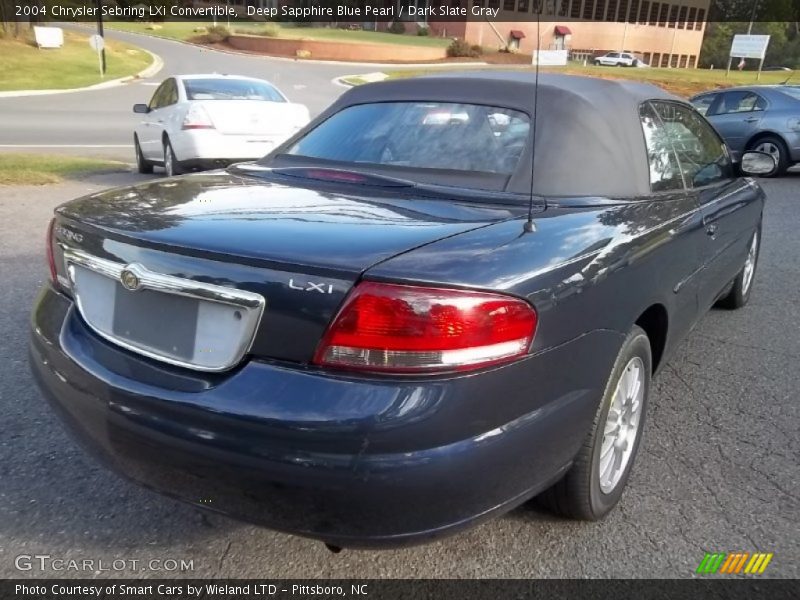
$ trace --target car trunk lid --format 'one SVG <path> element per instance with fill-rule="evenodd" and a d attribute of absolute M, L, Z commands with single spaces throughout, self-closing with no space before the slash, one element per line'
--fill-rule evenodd
<path fill-rule="evenodd" d="M 267 305 L 252 342 L 251 354 L 303 362 L 309 361 L 326 327 L 348 292 L 364 271 L 388 259 L 427 244 L 513 217 L 512 210 L 498 206 L 418 198 L 375 188 L 356 194 L 285 185 L 223 173 L 194 175 L 101 192 L 63 205 L 57 211 L 58 259 L 64 262 L 63 249 L 81 252 L 116 264 L 114 289 L 93 281 L 93 290 L 106 289 L 128 312 L 136 309 L 116 280 L 125 265 L 136 264 L 153 273 L 260 294 Z M 160 314 L 158 300 L 150 298 L 147 313 L 137 318 L 150 319 Z M 189 326 L 183 341 L 189 364 L 194 350 Z M 175 319 L 182 307 L 162 311 Z M 153 339 L 167 340 L 151 325 Z M 108 324 L 116 322 L 114 315 L 104 314 Z M 175 323 L 165 322 L 162 327 L 177 327 Z"/>
<path fill-rule="evenodd" d="M 207 100 L 194 102 L 206 112 L 214 126 L 220 133 L 228 135 L 238 135 L 280 137 L 287 138 L 308 122 L 308 110 L 302 105 L 286 102 L 277 102 L 258 100 Z"/>

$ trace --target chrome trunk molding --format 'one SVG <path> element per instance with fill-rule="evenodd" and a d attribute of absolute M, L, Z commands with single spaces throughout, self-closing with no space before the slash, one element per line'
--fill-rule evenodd
<path fill-rule="evenodd" d="M 265 298 L 256 293 L 154 272 L 139 263 L 124 264 L 97 257 L 78 249 L 59 244 L 62 250 L 66 269 L 79 313 L 90 328 L 104 339 L 135 353 L 170 364 L 198 371 L 217 372 L 228 370 L 238 364 L 251 347 L 266 306 Z M 176 359 L 133 344 L 101 330 L 93 324 L 86 314 L 77 288 L 74 265 L 85 268 L 121 283 L 123 272 L 132 273 L 137 280 L 138 285 L 130 293 L 145 289 L 157 292 L 182 296 L 204 301 L 230 305 L 254 313 L 249 333 L 239 344 L 232 358 L 224 363 L 210 367 Z"/>

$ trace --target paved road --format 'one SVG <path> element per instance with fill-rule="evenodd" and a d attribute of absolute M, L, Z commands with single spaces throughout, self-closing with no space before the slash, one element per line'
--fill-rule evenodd
<path fill-rule="evenodd" d="M 107 31 L 108 38 L 122 40 L 154 52 L 164 60 L 164 68 L 151 78 L 108 89 L 64 94 L 0 99 L 0 150 L 46 152 L 63 152 L 82 155 L 95 155 L 133 162 L 132 134 L 136 119 L 131 109 L 134 103 L 147 102 L 155 91 L 157 84 L 167 77 L 178 74 L 205 72 L 233 73 L 264 78 L 274 82 L 291 100 L 307 104 L 313 116 L 318 114 L 345 90 L 331 82 L 333 78 L 346 74 L 375 71 L 378 67 L 362 67 L 338 64 L 313 63 L 282 59 L 226 53 L 147 36 Z"/>
<path fill-rule="evenodd" d="M 789 577 L 800 576 L 798 396 L 800 349 L 800 236 L 799 175 L 763 183 L 769 196 L 765 217 L 763 251 L 750 306 L 737 312 L 713 310 L 681 347 L 656 383 L 643 448 L 622 504 L 602 523 L 590 524 L 561 520 L 527 506 L 475 529 L 428 546 L 384 552 L 347 551 L 333 556 L 319 543 L 283 535 L 200 512 L 131 485 L 99 467 L 73 444 L 34 387 L 26 367 L 27 319 L 34 294 L 45 277 L 43 234 L 52 206 L 75 195 L 140 177 L 129 175 L 44 188 L 4 188 L 0 196 L 0 261 L 3 285 L 0 306 L 0 542 L 0 577 L 40 575 L 38 571 L 20 573 L 14 569 L 14 556 L 41 553 L 65 559 L 192 559 L 195 571 L 184 575 L 252 577 L 690 577 L 705 551 L 766 551 L 776 553 L 766 575 Z M 148 575 L 127 569 L 121 575 Z"/>

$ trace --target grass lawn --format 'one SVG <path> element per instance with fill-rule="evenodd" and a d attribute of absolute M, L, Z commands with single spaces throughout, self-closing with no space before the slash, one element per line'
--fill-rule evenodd
<path fill-rule="evenodd" d="M 107 72 L 104 79 L 100 77 L 97 55 L 88 45 L 88 36 L 66 31 L 64 47 L 57 49 L 39 49 L 27 39 L 0 38 L 0 91 L 48 89 L 65 89 L 83 87 L 99 83 L 103 81 L 133 75 L 149 66 L 152 61 L 150 54 L 133 46 L 114 41 L 106 41 Z"/>
<path fill-rule="evenodd" d="M 760 81 L 756 82 L 756 73 L 751 71 L 742 72 L 732 71 L 727 78 L 724 70 L 604 67 L 570 65 L 565 67 L 543 67 L 541 73 L 562 73 L 598 77 L 609 79 L 631 79 L 655 84 L 679 96 L 688 97 L 706 90 L 745 84 L 772 84 L 784 82 L 791 73 L 785 72 L 772 72 L 762 73 Z M 443 72 L 443 68 L 435 69 L 407 69 L 386 71 L 387 79 L 412 77 Z M 344 78 L 345 82 L 355 85 L 366 83 L 360 76 Z M 532 67 L 515 67 L 511 66 L 502 68 L 508 70 L 534 72 Z M 796 83 L 800 83 L 800 73 L 796 80 L 792 79 Z M 447 67 L 450 71 L 459 69 Z M 474 71 L 476 67 L 468 69 Z"/>
<path fill-rule="evenodd" d="M 318 27 L 297 27 L 282 24 L 278 37 L 291 39 L 304 38 L 333 41 L 345 43 L 359 42 L 441 47 L 447 47 L 451 40 L 429 36 L 403 35 L 382 32 L 360 31 Z M 194 29 L 209 26 L 209 23 L 191 22 L 167 22 L 156 24 L 133 22 L 111 22 L 106 27 L 137 33 L 143 33 L 171 39 L 186 40 L 202 34 Z M 266 23 L 248 22 L 233 22 L 230 29 L 235 32 L 244 32 L 251 29 L 254 34 L 265 27 Z M 226 24 L 220 20 L 221 25 Z"/>
<path fill-rule="evenodd" d="M 57 183 L 66 178 L 83 176 L 96 173 L 127 171 L 129 166 L 124 163 L 107 160 L 57 155 L 14 153 L 0 153 L 0 185 L 40 185 Z"/>

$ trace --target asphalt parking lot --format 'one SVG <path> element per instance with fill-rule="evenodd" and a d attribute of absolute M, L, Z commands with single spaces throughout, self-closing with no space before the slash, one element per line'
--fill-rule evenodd
<path fill-rule="evenodd" d="M 47 275 L 44 254 L 44 233 L 52 208 L 62 201 L 95 189 L 144 179 L 129 173 L 40 188 L 0 187 L 0 262 L 3 282 L 0 323 L 0 577 L 120 576 L 267 577 L 691 577 L 705 552 L 762 551 L 776 554 L 764 576 L 798 577 L 800 560 L 798 396 L 800 349 L 800 235 L 800 173 L 762 183 L 768 194 L 761 258 L 750 305 L 737 312 L 713 310 L 682 345 L 655 384 L 642 452 L 620 506 L 604 522 L 589 524 L 561 520 L 528 505 L 473 530 L 428 546 L 378 552 L 346 551 L 334 556 L 320 543 L 287 536 L 201 512 L 139 488 L 98 467 L 68 437 L 35 388 L 26 366 L 28 315 L 36 291 Z M 129 561 L 123 570 L 75 572 L 33 569 L 22 572 L 15 567 L 16 556 L 40 554 L 55 558 Z M 193 571 L 140 571 L 150 560 L 192 561 Z"/>

